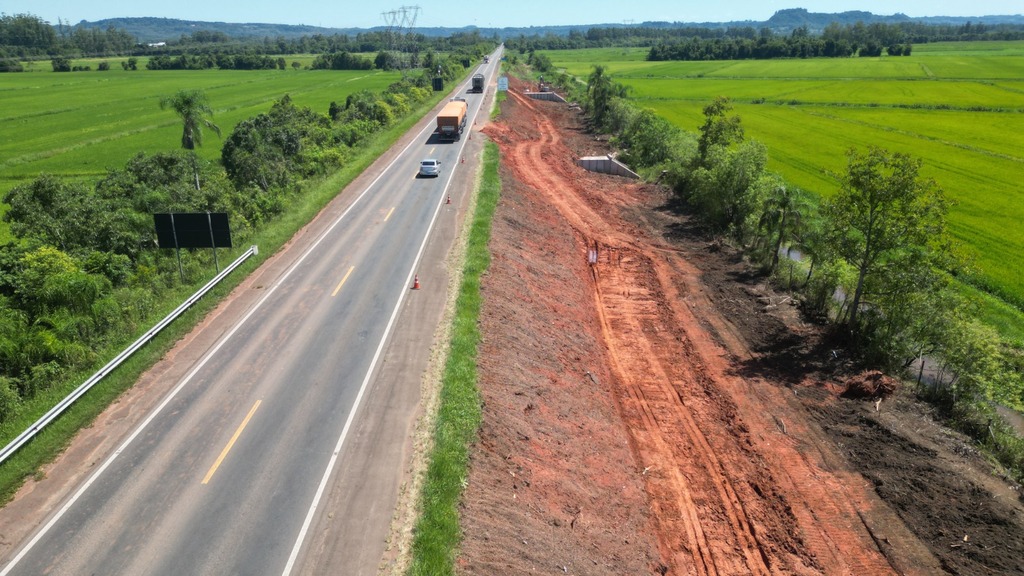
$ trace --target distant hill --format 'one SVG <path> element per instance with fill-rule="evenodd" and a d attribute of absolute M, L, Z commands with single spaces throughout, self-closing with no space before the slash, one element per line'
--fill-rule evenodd
<path fill-rule="evenodd" d="M 195 21 L 166 18 L 143 17 L 105 19 L 92 22 L 82 20 L 75 27 L 105 29 L 112 27 L 125 30 L 143 43 L 178 40 L 182 35 L 188 35 L 198 31 L 221 32 L 233 38 L 250 38 L 277 37 L 294 38 L 318 34 L 329 35 L 356 34 L 368 30 L 355 28 L 329 28 L 313 26 L 257 23 L 234 23 Z"/>
<path fill-rule="evenodd" d="M 275 37 L 293 38 L 318 34 L 327 35 L 354 35 L 364 32 L 381 30 L 385 27 L 359 28 L 336 28 L 300 25 L 249 23 L 206 22 L 164 18 L 114 18 L 91 22 L 82 20 L 76 27 L 105 29 L 112 26 L 127 31 L 143 43 L 178 40 L 182 35 L 202 30 L 221 32 L 234 38 Z M 928 24 L 962 25 L 968 23 L 992 25 L 999 24 L 1024 24 L 1024 15 L 999 15 L 972 17 L 910 17 L 904 14 L 878 15 L 862 11 L 850 11 L 839 13 L 813 13 L 801 8 L 778 10 L 768 21 L 694 22 L 646 22 L 628 25 L 661 28 L 695 27 L 712 28 L 743 27 L 768 28 L 777 33 L 786 34 L 799 27 L 806 27 L 811 33 L 820 33 L 829 23 L 854 24 L 859 21 L 868 24 L 877 22 L 882 23 L 917 22 Z M 415 32 L 429 36 L 448 36 L 455 33 L 475 31 L 486 37 L 496 36 L 503 38 L 552 34 L 564 37 L 573 31 L 584 32 L 592 28 L 619 28 L 628 26 L 621 23 L 493 28 L 480 28 L 469 26 L 458 28 L 436 27 L 416 27 Z"/>
<path fill-rule="evenodd" d="M 898 13 L 890 16 L 878 15 L 863 11 L 848 11 L 840 13 L 812 13 L 805 9 L 797 8 L 778 11 L 764 24 L 774 30 L 790 30 L 805 26 L 812 31 L 820 31 L 833 22 L 843 25 L 861 22 L 865 24 L 878 23 L 884 23 L 889 24 L 914 21 L 904 14 Z"/>
<path fill-rule="evenodd" d="M 820 33 L 825 27 L 834 22 L 840 25 L 851 25 L 861 22 L 865 24 L 878 23 L 892 24 L 906 22 L 915 22 L 932 25 L 940 24 L 955 25 L 963 25 L 967 23 L 992 25 L 997 24 L 1024 24 L 1024 16 L 1020 15 L 965 17 L 910 17 L 901 13 L 890 15 L 877 15 L 864 11 L 848 11 L 840 13 L 812 13 L 802 8 L 778 10 L 764 25 L 776 32 L 788 32 L 800 27 L 805 27 L 813 33 Z"/>

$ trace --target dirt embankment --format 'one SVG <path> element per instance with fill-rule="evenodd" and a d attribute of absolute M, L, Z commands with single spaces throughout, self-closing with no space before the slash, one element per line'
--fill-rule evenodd
<path fill-rule="evenodd" d="M 528 100 L 515 81 L 499 122 L 485 129 L 502 150 L 503 197 L 493 227 L 491 270 L 484 281 L 483 342 L 480 361 L 485 420 L 473 454 L 462 513 L 465 536 L 458 565 L 467 574 L 569 573 L 574 574 L 852 574 L 1014 573 L 1024 571 L 1024 513 L 1014 491 L 991 475 L 963 440 L 935 426 L 921 409 L 901 395 L 880 404 L 839 398 L 841 368 L 818 329 L 801 321 L 790 299 L 773 293 L 734 254 L 694 232 L 687 219 L 667 211 L 665 191 L 619 178 L 587 173 L 573 164 L 574 157 L 607 151 L 581 130 L 579 114 L 564 105 Z M 586 257 L 593 249 L 599 260 L 591 266 Z"/>

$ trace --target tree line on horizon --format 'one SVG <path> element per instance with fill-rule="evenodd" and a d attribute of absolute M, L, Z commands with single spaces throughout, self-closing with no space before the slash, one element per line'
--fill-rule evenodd
<path fill-rule="evenodd" d="M 415 55 L 430 52 L 448 52 L 483 42 L 498 42 L 498 37 L 484 38 L 479 31 L 460 31 L 447 36 L 429 36 L 419 33 L 406 33 L 397 38 L 385 31 L 371 30 L 354 34 L 313 34 L 298 36 L 233 37 L 222 31 L 198 29 L 162 43 L 142 44 L 132 34 L 113 26 L 103 29 L 61 24 L 54 26 L 31 14 L 4 15 L 0 15 L 0 72 L 23 71 L 21 60 L 56 59 L 63 63 L 73 58 L 117 56 L 150 57 L 159 61 L 155 69 L 195 69 L 216 67 L 226 69 L 269 69 L 280 66 L 277 57 L 295 54 L 360 54 L 396 51 Z M 1000 23 L 933 24 L 917 21 L 890 23 L 860 21 L 828 24 L 819 35 L 800 25 L 783 34 L 768 26 L 699 26 L 652 23 L 638 26 L 592 27 L 585 31 L 571 29 L 565 34 L 546 33 L 529 36 L 522 34 L 504 40 L 509 48 L 523 53 L 534 50 L 577 49 L 616 46 L 650 47 L 649 60 L 678 59 L 792 58 L 866 56 L 910 54 L 912 45 L 939 41 L 1024 40 L 1024 24 Z M 75 70 L 62 64 L 54 70 Z"/>
<path fill-rule="evenodd" d="M 551 34 L 528 36 L 522 35 L 505 40 L 507 48 L 523 53 L 539 50 L 581 49 L 607 47 L 650 47 L 653 60 L 666 59 L 684 59 L 660 57 L 673 53 L 675 46 L 690 44 L 701 47 L 700 59 L 717 59 L 712 56 L 727 55 L 730 51 L 752 53 L 756 47 L 770 46 L 757 54 L 756 58 L 850 56 L 864 50 L 865 54 L 880 55 L 882 50 L 910 45 L 946 41 L 1024 40 L 1024 24 L 974 24 L 969 22 L 963 25 L 929 24 L 918 22 L 841 24 L 834 21 L 817 34 L 805 26 L 796 27 L 786 35 L 767 27 L 618 27 L 592 28 L 586 32 L 572 31 L 566 36 Z"/>
<path fill-rule="evenodd" d="M 22 60 L 49 60 L 59 62 L 54 71 L 72 71 L 71 58 L 120 56 L 147 57 L 156 63 L 149 69 L 266 69 L 281 68 L 279 57 L 298 54 L 316 54 L 329 56 L 345 53 L 352 55 L 387 52 L 406 53 L 413 61 L 412 68 L 425 53 L 473 53 L 482 44 L 496 44 L 496 40 L 483 38 L 479 32 L 459 32 L 443 37 L 431 37 L 415 33 L 393 36 L 383 31 L 369 31 L 351 36 L 343 34 L 331 35 L 313 34 L 290 39 L 283 36 L 256 38 L 233 38 L 220 31 L 197 30 L 170 41 L 154 44 L 142 44 L 124 30 L 111 27 L 105 30 L 95 28 L 52 26 L 40 18 L 29 14 L 0 15 L 0 72 L 23 72 Z M 340 66 L 338 58 L 330 58 L 319 67 L 334 69 L 368 69 L 362 58 Z M 380 62 L 370 61 L 370 66 L 382 67 Z"/>

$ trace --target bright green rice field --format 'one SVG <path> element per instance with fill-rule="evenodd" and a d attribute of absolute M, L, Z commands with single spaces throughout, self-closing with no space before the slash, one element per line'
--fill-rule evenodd
<path fill-rule="evenodd" d="M 696 132 L 702 121 L 702 108 L 719 94 L 731 98 L 748 137 L 767 144 L 771 168 L 790 183 L 826 197 L 838 190 L 835 174 L 845 171 L 845 153 L 851 146 L 862 150 L 873 144 L 923 159 L 922 175 L 935 179 L 956 204 L 948 215 L 951 232 L 972 256 L 980 281 L 1019 303 L 1024 301 L 1024 42 L 981 42 L 917 45 L 910 57 L 752 61 L 686 62 L 645 62 L 646 49 L 607 49 L 546 52 L 556 66 L 585 80 L 595 63 L 604 65 L 615 80 L 630 87 L 632 98 L 682 128 Z M 988 303 L 986 314 L 1020 340 L 1024 335 L 1024 325 L 1012 327 L 1021 316 L 1006 311 L 996 312 L 997 303 Z"/>
<path fill-rule="evenodd" d="M 214 111 L 213 119 L 226 138 L 238 122 L 269 110 L 273 102 L 288 94 L 296 104 L 326 113 L 332 100 L 343 103 L 348 94 L 365 89 L 379 92 L 400 77 L 399 73 L 368 71 L 335 71 L 291 70 L 291 61 L 307 62 L 300 57 L 288 57 L 288 70 L 252 71 L 123 71 L 119 59 L 110 59 L 110 71 L 96 72 L 97 61 L 74 61 L 74 65 L 91 64 L 92 72 L 52 73 L 48 62 L 34 64 L 35 71 L 0 75 L 0 171 L 0 197 L 17 184 L 31 180 L 43 172 L 91 181 L 103 175 L 108 168 L 120 168 L 137 152 L 154 153 L 180 149 L 181 123 L 173 111 L 159 109 L 159 99 L 184 89 L 203 89 Z M 218 159 L 223 140 L 210 130 L 204 130 L 203 145 L 197 152 L 209 159 Z M 0 242 L 6 237 L 6 226 L 0 226 Z"/>

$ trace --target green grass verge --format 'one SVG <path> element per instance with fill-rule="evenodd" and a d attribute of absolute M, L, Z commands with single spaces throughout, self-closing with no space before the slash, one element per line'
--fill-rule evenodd
<path fill-rule="evenodd" d="M 507 99 L 508 95 L 507 91 L 497 91 L 495 98 L 495 105 L 492 111 L 490 116 L 491 120 L 495 120 L 500 114 L 501 110 L 501 104 Z"/>
<path fill-rule="evenodd" d="M 270 223 L 254 237 L 247 240 L 244 247 L 220 252 L 219 259 L 222 264 L 232 261 L 252 244 L 259 245 L 260 254 L 248 261 L 125 363 L 98 384 L 59 418 L 0 466 L 0 503 L 8 501 L 27 477 L 35 475 L 42 465 L 54 459 L 80 429 L 87 426 L 122 393 L 133 386 L 143 372 L 157 361 L 181 338 L 186 334 L 224 297 L 291 238 L 346 186 L 387 150 L 439 101 L 440 97 L 422 104 L 402 122 L 368 140 L 344 168 L 326 179 L 310 183 L 307 194 L 295 200 L 290 211 Z M 0 443 L 6 445 L 94 372 L 140 336 L 142 332 L 172 310 L 215 274 L 211 259 L 207 277 L 166 296 L 163 308 L 155 312 L 147 325 L 136 334 L 126 334 L 106 349 L 97 351 L 98 362 L 88 371 L 72 375 L 64 382 L 57 384 L 23 403 L 16 414 L 0 426 Z"/>
<path fill-rule="evenodd" d="M 411 574 L 437 576 L 454 574 L 456 555 L 461 536 L 458 505 L 467 477 L 469 445 L 476 436 L 481 420 L 481 411 L 476 368 L 478 345 L 481 339 L 478 324 L 481 305 L 480 282 L 490 263 L 489 242 L 492 218 L 501 192 L 498 171 L 499 156 L 496 144 L 486 143 L 483 157 L 483 172 L 477 204 L 469 236 L 463 277 L 457 299 L 449 353 L 444 370 L 438 417 L 434 428 L 434 446 L 430 456 L 421 499 L 421 515 L 416 526 L 412 550 Z"/>

